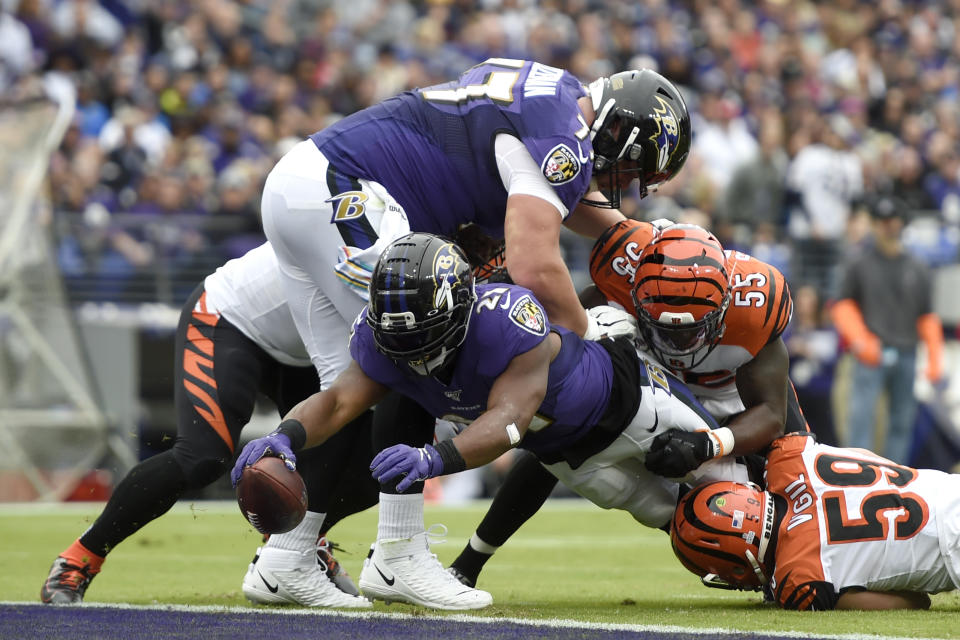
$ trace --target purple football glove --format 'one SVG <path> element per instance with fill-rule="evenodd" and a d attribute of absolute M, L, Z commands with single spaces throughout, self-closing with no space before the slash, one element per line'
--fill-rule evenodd
<path fill-rule="evenodd" d="M 404 478 L 397 483 L 396 488 L 397 492 L 403 492 L 415 482 L 442 475 L 443 471 L 443 463 L 439 454 L 434 447 L 428 444 L 421 448 L 416 448 L 401 444 L 397 444 L 382 450 L 373 460 L 370 467 L 374 478 L 379 482 L 386 482 L 401 475 L 406 474 Z"/>
<path fill-rule="evenodd" d="M 285 434 L 275 431 L 265 436 L 251 441 L 246 444 L 239 455 L 231 472 L 231 481 L 234 488 L 236 488 L 244 468 L 252 465 L 264 456 L 272 456 L 281 458 L 287 467 L 293 472 L 296 468 L 296 457 L 290 447 L 290 438 Z"/>

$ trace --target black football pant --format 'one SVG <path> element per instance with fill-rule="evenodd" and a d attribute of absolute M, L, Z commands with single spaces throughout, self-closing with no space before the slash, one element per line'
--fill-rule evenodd
<path fill-rule="evenodd" d="M 206 312 L 203 286 L 197 288 L 182 308 L 175 341 L 174 401 L 178 417 L 177 434 L 172 448 L 137 464 L 118 485 L 100 516 L 79 541 L 92 552 L 105 556 L 111 549 L 149 522 L 167 512 L 186 490 L 202 489 L 229 471 L 238 452 L 240 432 L 251 418 L 258 393 L 272 399 L 282 417 L 299 402 L 319 390 L 319 380 L 314 367 L 294 367 L 279 363 L 223 317 Z M 322 445 L 299 453 L 297 466 L 308 488 L 308 510 L 327 514 L 323 532 L 344 517 L 377 504 L 378 486 L 370 474 L 372 412 L 366 412 Z"/>

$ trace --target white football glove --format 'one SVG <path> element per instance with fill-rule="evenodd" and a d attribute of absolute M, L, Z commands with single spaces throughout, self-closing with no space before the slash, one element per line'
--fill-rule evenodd
<path fill-rule="evenodd" d="M 587 309 L 588 328 L 583 338 L 587 340 L 601 340 L 607 338 L 625 337 L 636 338 L 638 334 L 638 327 L 636 319 L 626 311 L 610 306 L 602 305 Z"/>

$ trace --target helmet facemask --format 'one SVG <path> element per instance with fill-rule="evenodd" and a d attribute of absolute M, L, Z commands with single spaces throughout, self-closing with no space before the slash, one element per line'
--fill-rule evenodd
<path fill-rule="evenodd" d="M 731 297 L 727 293 L 720 308 L 710 312 L 698 321 L 689 313 L 662 312 L 658 318 L 654 318 L 635 298 L 635 302 L 641 334 L 648 348 L 659 361 L 676 370 L 690 370 L 702 363 L 719 343 L 723 336 L 725 329 L 724 318 Z"/>
<path fill-rule="evenodd" d="M 382 313 L 378 327 L 374 334 L 375 340 L 378 350 L 398 364 L 405 365 L 419 375 L 433 375 L 449 362 L 465 339 L 469 325 L 472 308 L 472 301 L 466 309 L 463 304 L 450 311 L 444 312 L 422 322 L 417 322 L 412 312 L 390 313 Z"/>
<path fill-rule="evenodd" d="M 473 277 L 469 263 L 460 248 L 442 237 L 417 232 L 399 239 L 387 247 L 375 268 L 370 287 L 370 303 L 366 320 L 372 331 L 377 350 L 399 365 L 406 367 L 418 375 L 436 375 L 455 360 L 455 356 L 466 337 L 476 296 Z"/>
<path fill-rule="evenodd" d="M 725 330 L 725 316 L 731 300 L 730 265 L 720 244 L 712 234 L 697 226 L 680 224 L 660 230 L 642 251 L 638 260 L 631 295 L 641 334 L 648 348 L 661 363 L 674 370 L 690 370 L 703 363 L 721 341 Z"/>

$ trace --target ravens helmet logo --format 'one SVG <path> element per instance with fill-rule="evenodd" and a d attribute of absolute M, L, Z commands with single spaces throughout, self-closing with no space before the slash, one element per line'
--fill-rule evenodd
<path fill-rule="evenodd" d="M 678 146 L 679 136 L 679 125 L 677 116 L 672 105 L 659 95 L 654 95 L 658 105 L 654 107 L 651 119 L 656 125 L 656 130 L 649 138 L 658 151 L 657 158 L 657 172 L 663 171 Z"/>
<path fill-rule="evenodd" d="M 452 243 L 447 243 L 439 247 L 434 256 L 433 263 L 434 294 L 433 301 L 434 310 L 432 313 L 445 309 L 450 310 L 454 308 L 453 290 L 455 286 L 461 283 L 459 272 L 464 269 L 460 264 L 460 259 Z"/>

